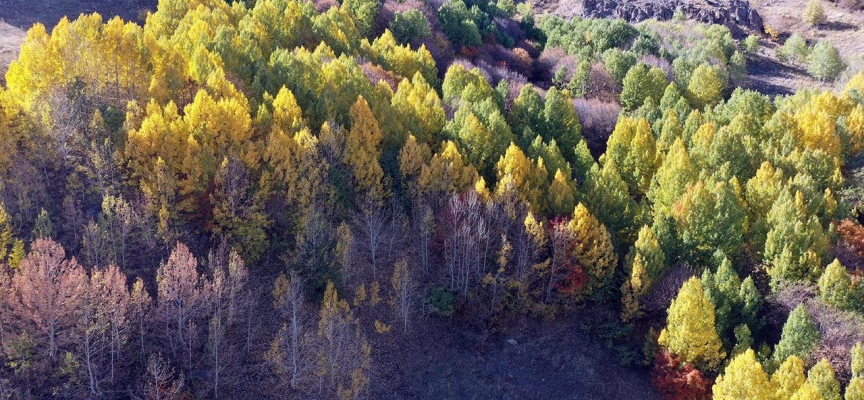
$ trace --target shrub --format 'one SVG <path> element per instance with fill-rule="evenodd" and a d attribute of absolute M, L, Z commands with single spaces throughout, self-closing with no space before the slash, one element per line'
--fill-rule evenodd
<path fill-rule="evenodd" d="M 452 315 L 455 309 L 454 306 L 455 297 L 453 293 L 442 287 L 436 287 L 431 290 L 429 301 L 431 311 L 445 317 Z"/>
<path fill-rule="evenodd" d="M 742 43 L 744 49 L 746 53 L 751 54 L 758 52 L 760 46 L 759 37 L 756 35 L 749 35 Z"/>
<path fill-rule="evenodd" d="M 674 355 L 666 351 L 661 351 L 656 354 L 651 381 L 661 394 L 663 398 L 668 400 L 687 399 L 697 400 L 710 398 L 709 394 L 712 383 L 703 373 L 694 367 L 692 363 L 686 363 Z"/>
<path fill-rule="evenodd" d="M 837 50 L 830 41 L 819 41 L 813 48 L 808 58 L 809 63 L 808 72 L 813 76 L 823 81 L 833 81 L 846 69 L 846 65 L 840 56 Z"/>
<path fill-rule="evenodd" d="M 806 41 L 799 35 L 796 33 L 790 36 L 778 51 L 778 57 L 783 61 L 790 61 L 794 63 L 801 63 L 805 62 L 808 56 L 809 52 Z"/>
<path fill-rule="evenodd" d="M 802 20 L 806 23 L 811 26 L 817 26 L 825 23 L 827 19 L 825 12 L 820 0 L 810 0 L 807 5 L 802 15 Z"/>

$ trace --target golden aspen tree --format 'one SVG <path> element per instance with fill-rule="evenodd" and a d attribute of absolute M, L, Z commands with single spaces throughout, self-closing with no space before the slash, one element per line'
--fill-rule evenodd
<path fill-rule="evenodd" d="M 350 109 L 350 116 L 352 123 L 351 128 L 346 136 L 346 162 L 352 169 L 359 191 L 374 200 L 382 200 L 385 194 L 383 184 L 384 173 L 379 162 L 381 151 L 380 147 L 383 137 L 377 121 L 365 99 L 361 95 Z"/>
<path fill-rule="evenodd" d="M 567 230 L 575 237 L 575 244 L 572 248 L 572 254 L 576 261 L 585 268 L 589 276 L 589 281 L 585 293 L 590 293 L 605 284 L 606 279 L 612 276 L 618 261 L 610 235 L 605 226 L 598 221 L 583 204 L 579 203 L 574 210 L 573 215 L 567 226 Z"/>
<path fill-rule="evenodd" d="M 446 121 L 446 117 L 438 94 L 418 71 L 410 80 L 404 79 L 400 82 L 391 102 L 394 111 L 399 114 L 402 124 L 418 142 L 430 145 L 437 143 L 438 136 L 444 127 Z"/>
<path fill-rule="evenodd" d="M 751 348 L 733 359 L 717 379 L 712 389 L 715 400 L 760 400 L 773 398 L 774 392 L 769 377 L 757 360 Z"/>
<path fill-rule="evenodd" d="M 513 142 L 498 162 L 497 166 L 498 176 L 498 182 L 495 193 L 501 194 L 509 190 L 514 190 L 520 200 L 529 205 L 534 212 L 543 211 L 546 204 L 543 195 L 547 187 L 547 172 L 541 158 L 535 162 L 528 158 Z"/>
<path fill-rule="evenodd" d="M 799 357 L 792 355 L 787 358 L 771 376 L 771 381 L 775 391 L 774 399 L 788 399 L 792 397 L 806 381 L 804 366 L 804 362 Z"/>
<path fill-rule="evenodd" d="M 800 387 L 790 398 L 790 400 L 827 400 L 821 394 L 817 388 L 808 382 L 804 382 Z"/>
<path fill-rule="evenodd" d="M 726 356 L 715 326 L 715 318 L 714 307 L 706 296 L 698 278 L 692 276 L 682 287 L 668 309 L 667 326 L 661 332 L 658 343 L 687 362 L 691 362 L 702 368 L 715 368 Z"/>
<path fill-rule="evenodd" d="M 648 191 L 653 176 L 659 166 L 660 156 L 657 150 L 654 134 L 647 120 L 643 118 L 637 120 L 632 118 L 624 117 L 619 120 L 615 129 L 609 139 L 606 152 L 601 158 L 601 163 L 611 159 L 615 162 L 623 179 L 627 182 L 630 192 L 634 195 L 641 195 Z"/>
<path fill-rule="evenodd" d="M 663 162 L 654 176 L 649 190 L 647 194 L 648 198 L 654 203 L 655 210 L 659 209 L 670 210 L 673 205 L 686 190 L 688 184 L 695 181 L 698 177 L 698 172 L 691 159 L 683 140 L 677 139 L 672 145 Z"/>
<path fill-rule="evenodd" d="M 547 202 L 550 212 L 554 215 L 566 215 L 576 206 L 576 190 L 573 185 L 573 181 L 564 175 L 560 168 L 555 173 L 554 178 L 548 189 Z"/>
<path fill-rule="evenodd" d="M 836 379 L 834 369 L 827 360 L 823 358 L 811 368 L 808 372 L 806 383 L 817 389 L 822 398 L 826 400 L 841 400 L 840 384 Z"/>

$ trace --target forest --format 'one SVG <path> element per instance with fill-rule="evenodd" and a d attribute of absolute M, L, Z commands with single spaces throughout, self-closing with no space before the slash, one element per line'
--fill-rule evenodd
<path fill-rule="evenodd" d="M 828 41 L 810 44 L 793 34 L 780 49 L 827 87 L 772 97 L 744 87 L 748 63 L 772 35 L 733 36 L 728 27 L 675 19 L 642 23 L 536 14 L 529 4 L 507 0 L 315 0 L 161 0 L 139 23 L 92 13 L 63 19 L 50 30 L 35 23 L 0 86 L 0 398 L 136 399 L 263 398 L 372 399 L 453 397 L 391 387 L 395 358 L 424 357 L 399 348 L 447 325 L 485 337 L 503 337 L 514 325 L 554 320 L 600 338 L 621 368 L 639 372 L 659 399 L 864 399 L 864 214 L 864 73 L 856 73 Z M 577 391 L 561 398 L 594 398 Z"/>

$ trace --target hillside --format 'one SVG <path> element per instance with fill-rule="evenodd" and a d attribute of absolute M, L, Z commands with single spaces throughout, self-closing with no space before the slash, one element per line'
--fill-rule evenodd
<path fill-rule="evenodd" d="M 864 397 L 864 171 L 864 81 L 857 38 L 862 17 L 854 2 L 702 0 L 535 2 L 452 0 L 315 0 L 161 0 L 157 1 L 13 3 L 0 11 L 0 57 L 5 73 L 0 89 L 0 398 L 283 399 L 763 399 Z"/>

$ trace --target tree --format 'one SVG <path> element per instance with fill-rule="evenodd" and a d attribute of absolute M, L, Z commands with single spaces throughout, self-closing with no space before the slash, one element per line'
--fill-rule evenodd
<path fill-rule="evenodd" d="M 583 204 L 579 203 L 574 210 L 573 215 L 567 225 L 567 229 L 575 239 L 575 244 L 572 249 L 574 259 L 585 269 L 589 276 L 589 281 L 585 293 L 590 293 L 599 288 L 613 275 L 618 261 L 611 238 L 606 227 L 597 220 Z"/>
<path fill-rule="evenodd" d="M 844 400 L 860 400 L 864 399 L 864 379 L 859 377 L 855 377 L 850 380 L 845 390 Z"/>
<path fill-rule="evenodd" d="M 379 200 L 383 198 L 384 194 L 383 182 L 384 174 L 379 161 L 381 154 L 380 148 L 383 137 L 378 124 L 366 100 L 361 95 L 351 108 L 350 113 L 352 124 L 346 138 L 346 161 L 352 168 L 359 191 L 373 200 Z"/>
<path fill-rule="evenodd" d="M 841 400 L 840 385 L 836 379 L 833 367 L 829 364 L 827 360 L 823 358 L 809 370 L 806 383 L 816 388 L 823 399 L 828 400 Z"/>
<path fill-rule="evenodd" d="M 516 144 L 511 142 L 507 152 L 497 163 L 498 181 L 496 192 L 500 194 L 513 189 L 518 197 L 530 207 L 533 211 L 538 213 L 545 209 L 546 204 L 543 194 L 546 190 L 548 177 L 542 158 L 535 162 L 528 158 Z"/>
<path fill-rule="evenodd" d="M 712 184 L 706 184 L 700 181 L 693 185 L 689 185 L 686 191 L 675 204 L 671 214 L 676 223 L 676 230 L 680 244 L 684 252 L 683 256 L 686 260 L 696 263 L 704 263 L 717 248 L 727 254 L 736 254 L 743 241 L 743 234 L 745 230 L 746 216 L 743 204 L 736 192 L 735 188 L 737 181 L 732 183 L 720 182 Z"/>
<path fill-rule="evenodd" d="M 185 352 L 188 368 L 192 369 L 193 351 L 193 342 L 198 334 L 198 324 L 206 313 L 210 294 L 207 289 L 207 282 L 205 277 L 200 275 L 197 270 L 198 263 L 185 244 L 178 243 L 171 253 L 167 262 L 163 263 L 157 270 L 157 314 L 164 328 L 169 347 L 176 358 L 182 361 L 182 356 Z"/>
<path fill-rule="evenodd" d="M 767 219 L 769 230 L 766 239 L 763 256 L 766 263 L 771 265 L 770 273 L 772 287 L 776 287 L 781 281 L 794 281 L 799 280 L 814 281 L 821 275 L 823 266 L 823 256 L 827 251 L 828 239 L 816 215 L 808 217 L 796 204 L 803 203 L 803 194 L 799 191 L 793 196 L 789 189 L 782 191 L 770 209 Z"/>
<path fill-rule="evenodd" d="M 624 306 L 621 317 L 625 321 L 629 321 L 640 314 L 640 298 L 649 293 L 654 283 L 662 277 L 666 269 L 666 257 L 655 235 L 649 226 L 643 225 L 639 232 L 638 237 L 627 258 L 630 269 L 630 277 L 622 287 L 622 299 Z"/>
<path fill-rule="evenodd" d="M 741 282 L 729 259 L 723 256 L 720 264 L 717 268 L 716 273 L 712 274 L 710 268 L 704 271 L 700 280 L 704 289 L 706 295 L 715 307 L 716 325 L 718 333 L 729 344 L 728 338 L 730 331 L 738 322 L 741 309 L 741 300 L 739 297 Z"/>
<path fill-rule="evenodd" d="M 782 330 L 780 342 L 776 346 L 772 358 L 773 364 L 776 366 L 791 356 L 796 356 L 801 359 L 807 359 L 815 348 L 820 336 L 819 332 L 812 317 L 809 313 L 804 305 L 798 305 L 790 314 Z"/>
<path fill-rule="evenodd" d="M 701 284 L 697 278 L 691 277 L 681 288 L 677 296 L 672 302 L 668 310 L 667 325 L 661 332 L 659 340 L 660 344 L 687 362 L 691 362 L 702 367 L 713 368 L 719 365 L 726 355 L 715 327 L 715 316 L 714 307 L 705 295 Z"/>
<path fill-rule="evenodd" d="M 717 379 L 712 389 L 715 400 L 723 400 L 770 399 L 774 395 L 769 377 L 757 360 L 752 349 L 748 350 L 734 358 Z"/>
<path fill-rule="evenodd" d="M 381 6 L 380 2 L 376 0 L 347 0 L 342 3 L 342 8 L 348 11 L 349 15 L 353 18 L 360 34 L 364 36 L 368 36 L 372 34 L 375 27 L 375 21 Z"/>
<path fill-rule="evenodd" d="M 425 16 L 419 10 L 409 10 L 404 12 L 399 12 L 394 15 L 389 27 L 396 39 L 402 44 L 407 44 L 416 39 L 425 38 L 431 36 L 431 30 Z"/>
<path fill-rule="evenodd" d="M 416 285 L 415 279 L 412 275 L 412 271 L 409 269 L 407 260 L 403 258 L 396 262 L 391 280 L 392 287 L 394 292 L 391 302 L 397 315 L 402 322 L 403 328 L 403 333 L 407 333 L 410 319 L 414 311 L 414 301 Z"/>
<path fill-rule="evenodd" d="M 573 186 L 572 180 L 565 176 L 561 169 L 557 169 L 554 178 L 548 190 L 548 196 L 547 200 L 549 209 L 553 215 L 566 215 L 576 206 L 576 190 Z"/>
<path fill-rule="evenodd" d="M 656 353 L 651 380 L 652 384 L 660 391 L 663 397 L 668 400 L 679 399 L 705 400 L 710 398 L 711 384 L 711 379 L 706 377 L 701 371 L 695 368 L 693 363 L 686 362 L 668 351 L 661 350 Z"/>
<path fill-rule="evenodd" d="M 479 46 L 483 43 L 478 27 L 472 19 L 472 16 L 465 3 L 461 0 L 449 0 L 438 9 L 438 16 L 442 30 L 456 47 Z"/>
<path fill-rule="evenodd" d="M 369 371 L 371 360 L 371 349 L 363 336 L 356 319 L 350 309 L 346 300 L 340 299 L 333 284 L 328 282 L 319 314 L 317 354 L 318 375 L 327 386 L 332 394 L 342 399 L 355 399 L 360 397 L 367 389 L 369 382 Z"/>
<path fill-rule="evenodd" d="M 302 284 L 301 280 L 295 272 L 287 276 L 282 274 L 275 280 L 273 294 L 274 299 L 273 306 L 279 312 L 283 321 L 282 327 L 265 355 L 265 359 L 271 364 L 279 377 L 293 389 L 298 389 L 312 362 L 310 358 L 309 349 L 311 340 L 309 336 L 309 325 Z"/>
<path fill-rule="evenodd" d="M 805 9 L 802 15 L 802 20 L 807 24 L 813 27 L 824 24 L 827 20 L 825 12 L 820 0 L 810 0 L 807 4 Z"/>
<path fill-rule="evenodd" d="M 628 110 L 634 110 L 642 106 L 648 98 L 652 98 L 656 105 L 662 98 L 668 82 L 664 71 L 655 67 L 650 67 L 643 63 L 638 63 L 628 71 L 623 80 L 623 87 L 620 98 L 622 106 Z"/>
<path fill-rule="evenodd" d="M 808 382 L 804 382 L 800 387 L 789 400 L 825 400 L 822 396 L 818 389 Z"/>
<path fill-rule="evenodd" d="M 637 120 L 632 118 L 624 117 L 619 119 L 615 129 L 607 142 L 607 149 L 600 161 L 613 160 L 619 169 L 622 177 L 628 184 L 631 194 L 638 197 L 647 192 L 654 174 L 659 166 L 661 157 L 657 150 L 655 136 L 647 120 L 643 118 Z"/>
<path fill-rule="evenodd" d="M 780 56 L 781 60 L 788 60 L 800 64 L 804 63 L 807 60 L 810 50 L 807 45 L 806 40 L 797 33 L 793 33 L 778 50 L 778 56 Z"/>
<path fill-rule="evenodd" d="M 143 379 L 142 391 L 142 397 L 147 400 L 178 400 L 181 398 L 184 379 L 181 373 L 179 377 L 175 377 L 174 369 L 169 367 L 168 363 L 158 354 L 153 354 L 148 358 L 147 365 Z"/>
<path fill-rule="evenodd" d="M 543 112 L 543 129 L 538 132 L 548 143 L 554 139 L 566 161 L 570 163 L 577 171 L 585 171 L 585 163 L 578 158 L 577 147 L 583 140 L 580 119 L 573 106 L 572 100 L 568 94 L 552 87 L 546 94 Z"/>
<path fill-rule="evenodd" d="M 12 309 L 18 323 L 22 324 L 21 330 L 40 340 L 40 351 L 44 351 L 50 361 L 56 360 L 58 349 L 69 342 L 71 329 L 75 323 L 75 312 L 78 308 L 88 282 L 84 270 L 74 258 L 66 260 L 66 254 L 61 245 L 49 239 L 40 238 L 35 241 L 30 252 L 21 263 L 16 274 L 12 278 Z"/>
<path fill-rule="evenodd" d="M 856 342 L 856 343 L 851 350 L 851 369 L 852 377 L 864 378 L 864 345 L 860 342 Z"/>
<path fill-rule="evenodd" d="M 687 190 L 688 184 L 695 181 L 698 177 L 698 172 L 691 159 L 683 140 L 679 138 L 673 143 L 656 173 L 653 178 L 647 196 L 654 204 L 655 210 L 671 210 L 671 208 L 679 198 Z"/>
<path fill-rule="evenodd" d="M 771 381 L 772 385 L 775 389 L 775 394 L 774 398 L 779 399 L 787 399 L 793 396 L 805 382 L 806 378 L 805 376 L 804 363 L 799 357 L 792 355 L 785 359 L 771 376 Z"/>
<path fill-rule="evenodd" d="M 836 258 L 832 263 L 828 265 L 819 280 L 819 287 L 822 299 L 829 304 L 842 309 L 854 309 L 856 306 L 852 290 L 852 282 L 846 269 Z"/>
<path fill-rule="evenodd" d="M 834 81 L 846 68 L 846 64 L 843 60 L 834 46 L 829 40 L 823 40 L 816 43 L 813 47 L 808 57 L 808 73 L 822 81 Z"/>
<path fill-rule="evenodd" d="M 233 157 L 224 159 L 216 173 L 214 181 L 215 188 L 212 198 L 214 204 L 213 213 L 214 226 L 213 231 L 226 239 L 240 251 L 244 258 L 254 263 L 266 249 L 269 244 L 265 230 L 269 225 L 269 220 L 263 210 L 262 198 L 254 190 L 248 171 L 241 161 Z"/>
<path fill-rule="evenodd" d="M 702 64 L 696 68 L 691 76 L 687 89 L 691 102 L 697 109 L 702 109 L 707 106 L 713 106 L 722 99 L 722 95 L 727 83 L 719 67 Z"/>

